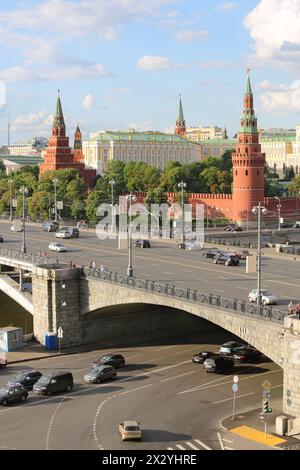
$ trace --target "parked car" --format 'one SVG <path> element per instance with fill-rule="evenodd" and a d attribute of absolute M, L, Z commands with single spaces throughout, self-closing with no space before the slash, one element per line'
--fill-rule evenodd
<path fill-rule="evenodd" d="M 220 355 L 225 356 L 233 356 L 233 353 L 236 348 L 248 346 L 244 343 L 243 343 L 235 341 L 231 341 L 224 343 L 219 349 L 219 351 Z"/>
<path fill-rule="evenodd" d="M 222 253 L 221 250 L 220 250 L 216 248 L 212 249 L 211 249 L 207 251 L 207 252 L 203 254 L 203 257 L 207 259 L 212 259 L 216 257 L 218 255 Z"/>
<path fill-rule="evenodd" d="M 71 372 L 58 371 L 54 371 L 44 375 L 37 381 L 33 387 L 33 391 L 37 394 L 48 395 L 55 393 L 67 391 L 71 391 L 74 385 L 73 376 Z"/>
<path fill-rule="evenodd" d="M 64 231 L 60 230 L 56 232 L 55 235 L 56 238 L 69 239 L 71 238 L 71 235 L 69 231 Z"/>
<path fill-rule="evenodd" d="M 98 360 L 93 362 L 93 367 L 97 367 L 101 365 L 109 365 L 114 367 L 115 368 L 123 368 L 125 365 L 125 359 L 121 354 L 117 354 L 113 353 L 111 354 L 107 354 L 103 356 Z"/>
<path fill-rule="evenodd" d="M 245 362 L 249 363 L 250 362 L 257 362 L 260 358 L 262 354 L 256 348 L 246 345 L 246 346 L 234 348 L 233 353 L 233 358 L 235 362 Z"/>
<path fill-rule="evenodd" d="M 4 239 L 2 235 L 0 233 L 0 243 L 3 243 L 4 241 Z"/>
<path fill-rule="evenodd" d="M 219 356 L 215 356 L 209 358 L 204 361 L 203 366 L 204 370 L 209 373 L 215 372 L 216 373 L 220 373 L 227 372 L 233 370 L 234 366 L 234 362 L 233 359 L 226 357 Z"/>
<path fill-rule="evenodd" d="M 248 250 L 243 250 L 239 251 L 236 251 L 234 254 L 241 260 L 246 260 L 247 256 L 251 255 Z"/>
<path fill-rule="evenodd" d="M 202 249 L 203 248 L 203 244 L 189 241 L 185 241 L 187 242 L 182 242 L 178 244 L 178 248 L 183 249 L 189 250 L 193 250 L 197 251 Z"/>
<path fill-rule="evenodd" d="M 227 266 L 235 266 L 239 265 L 239 257 L 234 254 L 230 254 L 225 253 L 218 255 L 213 259 L 213 263 L 216 264 L 223 264 Z"/>
<path fill-rule="evenodd" d="M 66 252 L 67 250 L 65 246 L 66 245 L 64 245 L 60 243 L 55 243 L 53 242 L 49 244 L 49 250 L 51 251 L 62 252 Z"/>
<path fill-rule="evenodd" d="M 52 232 L 56 232 L 59 228 L 59 223 L 55 221 L 47 221 L 43 223 L 42 227 L 42 231 Z"/>
<path fill-rule="evenodd" d="M 151 246 L 149 240 L 135 240 L 133 243 L 134 248 L 135 247 L 144 248 L 150 248 Z"/>
<path fill-rule="evenodd" d="M 121 435 L 123 441 L 133 439 L 141 440 L 142 438 L 142 432 L 141 427 L 139 422 L 132 420 L 128 420 L 120 423 L 118 427 L 119 432 Z"/>
<path fill-rule="evenodd" d="M 193 363 L 199 364 L 203 364 L 206 359 L 215 355 L 215 353 L 207 351 L 204 351 L 197 354 L 193 355 L 192 360 Z"/>
<path fill-rule="evenodd" d="M 0 357 L 0 368 L 6 368 L 7 366 L 7 360 L 3 358 Z"/>
<path fill-rule="evenodd" d="M 26 400 L 28 396 L 28 392 L 23 386 L 19 385 L 15 386 L 7 386 L 0 389 L 0 404 L 4 406 L 8 405 L 10 403 L 22 401 L 26 401 Z"/>
<path fill-rule="evenodd" d="M 106 365 L 101 365 L 96 367 L 92 367 L 88 373 L 84 375 L 84 381 L 90 383 L 96 383 L 98 384 L 106 380 L 116 379 L 117 374 L 115 370 L 112 366 Z"/>
<path fill-rule="evenodd" d="M 275 295 L 268 291 L 264 289 L 262 289 L 261 292 L 261 298 L 263 305 L 268 305 L 275 304 L 278 302 L 278 298 Z M 257 289 L 254 289 L 249 293 L 248 298 L 249 302 L 256 302 L 257 300 Z"/>
<path fill-rule="evenodd" d="M 32 389 L 34 384 L 39 380 L 42 375 L 42 373 L 38 371 L 33 370 L 29 371 L 24 371 L 15 376 L 13 379 L 9 380 L 8 384 L 7 385 L 11 387 L 18 385 L 22 385 L 26 390 L 30 390 Z"/>
<path fill-rule="evenodd" d="M 11 227 L 10 228 L 11 231 L 18 232 L 23 232 L 23 225 L 21 220 L 14 220 Z"/>

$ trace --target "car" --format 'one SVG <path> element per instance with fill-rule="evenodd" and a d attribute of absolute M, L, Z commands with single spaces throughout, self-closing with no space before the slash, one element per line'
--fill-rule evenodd
<path fill-rule="evenodd" d="M 69 234 L 70 232 L 71 238 L 78 238 L 80 234 L 79 229 L 76 227 L 72 227 L 68 228 L 68 230 Z"/>
<path fill-rule="evenodd" d="M 44 222 L 41 229 L 42 229 L 42 231 L 52 232 L 56 232 L 59 228 L 59 223 L 56 221 L 48 221 Z"/>
<path fill-rule="evenodd" d="M 257 362 L 260 358 L 262 354 L 256 348 L 246 345 L 246 346 L 234 348 L 233 353 L 233 358 L 235 362 L 245 362 L 249 363 L 250 362 Z"/>
<path fill-rule="evenodd" d="M 236 227 L 235 224 L 228 224 L 228 225 L 224 227 L 224 231 L 232 231 L 230 230 Z"/>
<path fill-rule="evenodd" d="M 119 432 L 121 435 L 123 441 L 132 439 L 137 440 L 141 440 L 142 438 L 142 432 L 140 423 L 134 420 L 127 420 L 122 422 L 121 422 L 118 427 Z"/>
<path fill-rule="evenodd" d="M 53 371 L 41 376 L 41 378 L 34 384 L 33 388 L 33 392 L 37 394 L 46 395 L 50 395 L 54 393 L 63 392 L 68 391 L 68 392 L 72 390 L 74 385 L 73 376 L 71 372 L 59 371 Z"/>
<path fill-rule="evenodd" d="M 229 231 L 232 232 L 241 232 L 244 230 L 240 227 L 234 227 Z"/>
<path fill-rule="evenodd" d="M 32 389 L 34 384 L 39 380 L 42 375 L 42 373 L 38 371 L 32 370 L 28 371 L 25 371 L 21 372 L 12 379 L 10 380 L 9 381 L 7 385 L 11 387 L 18 385 L 22 385 L 26 390 L 30 390 Z"/>
<path fill-rule="evenodd" d="M 64 231 L 60 230 L 56 232 L 55 235 L 56 238 L 69 239 L 71 238 L 71 235 L 69 231 Z"/>
<path fill-rule="evenodd" d="M 268 305 L 277 304 L 278 300 L 278 299 L 275 295 L 268 291 L 264 289 L 261 289 L 261 300 L 263 305 Z M 249 293 L 248 298 L 249 302 L 256 302 L 257 300 L 257 289 L 254 289 Z"/>
<path fill-rule="evenodd" d="M 3 243 L 4 241 L 4 239 L 2 235 L 0 235 L 0 243 Z"/>
<path fill-rule="evenodd" d="M 294 229 L 300 228 L 300 222 L 295 222 L 293 226 Z"/>
<path fill-rule="evenodd" d="M 234 362 L 232 358 L 219 356 L 215 355 L 216 356 L 208 358 L 204 361 L 203 365 L 204 371 L 205 369 L 207 373 L 221 373 L 225 372 L 232 371 L 234 367 Z"/>
<path fill-rule="evenodd" d="M 218 255 L 213 259 L 213 263 L 216 264 L 223 264 L 226 266 L 235 266 L 239 265 L 239 257 L 234 254 L 230 254 L 225 253 Z"/>
<path fill-rule="evenodd" d="M 135 247 L 144 248 L 150 248 L 151 246 L 149 240 L 135 240 L 133 243 L 134 248 Z"/>
<path fill-rule="evenodd" d="M 178 244 L 178 248 L 183 249 L 189 250 L 193 250 L 197 251 L 202 249 L 203 248 L 203 244 L 194 242 L 190 242 L 188 241 L 186 242 L 182 242 Z"/>
<path fill-rule="evenodd" d="M 26 400 L 28 396 L 28 391 L 21 385 L 16 385 L 14 386 L 7 386 L 0 389 L 0 404 L 4 406 L 8 405 L 10 403 L 22 401 L 27 401 Z"/>
<path fill-rule="evenodd" d="M 89 371 L 84 377 L 84 381 L 90 383 L 96 383 L 98 384 L 106 380 L 116 379 L 117 374 L 114 368 L 114 367 L 107 365 L 101 365 L 96 367 L 92 367 Z"/>
<path fill-rule="evenodd" d="M 0 357 L 0 368 L 6 368 L 8 363 L 6 359 Z"/>
<path fill-rule="evenodd" d="M 107 354 L 103 356 L 98 360 L 93 362 L 93 367 L 97 367 L 101 365 L 109 365 L 114 367 L 115 368 L 123 368 L 125 365 L 125 358 L 120 354 L 110 353 L 112 354 Z"/>
<path fill-rule="evenodd" d="M 53 242 L 49 244 L 49 250 L 51 251 L 62 252 L 66 252 L 67 250 L 65 246 L 66 245 L 64 245 L 60 243 L 55 243 Z"/>
<path fill-rule="evenodd" d="M 222 356 L 232 356 L 235 349 L 238 348 L 243 348 L 248 345 L 244 343 L 239 342 L 235 341 L 230 341 L 221 345 L 219 349 L 219 354 Z"/>
<path fill-rule="evenodd" d="M 209 250 L 203 254 L 203 257 L 207 259 L 213 259 L 218 255 L 222 253 L 221 250 L 220 250 L 216 248 Z"/>
<path fill-rule="evenodd" d="M 23 232 L 23 226 L 20 220 L 17 220 L 13 222 L 13 224 L 10 228 L 11 231 L 18 232 Z"/>
<path fill-rule="evenodd" d="M 247 256 L 250 256 L 251 255 L 248 250 L 240 250 L 242 251 L 237 251 L 233 254 L 237 256 L 239 256 L 237 257 L 241 260 L 246 260 Z"/>
<path fill-rule="evenodd" d="M 200 352 L 197 354 L 193 355 L 192 360 L 193 363 L 199 364 L 203 364 L 206 359 L 215 355 L 215 353 L 207 351 L 202 351 L 204 352 Z"/>

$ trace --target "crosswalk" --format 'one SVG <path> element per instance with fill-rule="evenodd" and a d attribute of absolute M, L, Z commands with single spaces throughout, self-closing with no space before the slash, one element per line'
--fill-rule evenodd
<path fill-rule="evenodd" d="M 166 451 L 167 450 L 174 450 L 189 451 L 193 450 L 197 451 L 206 450 L 213 450 L 211 447 L 204 442 L 198 439 L 195 439 L 191 441 L 187 441 L 173 444 L 172 447 L 167 447 Z M 219 433 L 217 433 L 219 444 L 214 450 L 234 450 L 232 446 L 234 444 L 233 441 L 227 439 Z"/>

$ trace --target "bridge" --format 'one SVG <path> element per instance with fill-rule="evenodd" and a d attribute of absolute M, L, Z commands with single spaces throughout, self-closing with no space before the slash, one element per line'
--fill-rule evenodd
<path fill-rule="evenodd" d="M 22 255 L 11 250 L 0 250 L 0 289 L 22 305 L 33 314 L 34 336 L 44 345 L 46 332 L 55 331 L 61 326 L 65 332 L 61 347 L 76 346 L 106 339 L 116 331 L 124 337 L 127 333 L 153 331 L 163 325 L 172 328 L 172 320 L 171 313 L 159 313 L 153 326 L 153 320 L 144 315 L 131 317 L 117 308 L 121 305 L 153 305 L 170 307 L 202 318 L 234 334 L 255 347 L 284 369 L 284 389 L 283 412 L 300 419 L 300 320 L 285 316 L 285 312 L 269 307 L 260 308 L 240 300 L 223 298 L 219 295 L 204 293 L 188 288 L 180 288 L 168 283 L 162 283 L 144 279 L 132 278 L 111 272 L 103 273 L 96 269 L 78 267 L 70 269 L 67 265 L 43 258 L 30 255 Z M 32 295 L 21 291 L 16 295 L 16 285 L 12 286 L 7 271 L 13 268 L 21 273 L 28 272 L 32 279 Z"/>

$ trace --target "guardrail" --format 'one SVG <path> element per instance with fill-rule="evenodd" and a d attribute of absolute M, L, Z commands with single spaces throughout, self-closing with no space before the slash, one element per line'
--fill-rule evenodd
<path fill-rule="evenodd" d="M 264 306 L 260 308 L 256 305 L 250 304 L 243 300 L 224 298 L 218 295 L 202 293 L 194 289 L 183 289 L 174 285 L 166 283 L 161 283 L 154 281 L 129 277 L 111 272 L 102 272 L 97 269 L 84 268 L 82 270 L 82 274 L 86 277 L 107 281 L 114 284 L 129 287 L 133 289 L 140 290 L 153 294 L 158 294 L 167 297 L 182 300 L 197 305 L 205 305 L 211 307 L 227 310 L 232 312 L 275 322 L 282 323 L 287 313 L 283 311 L 273 309 L 271 306 Z"/>
<path fill-rule="evenodd" d="M 6 257 L 11 259 L 11 260 L 27 262 L 33 265 L 50 264 L 56 263 L 57 261 L 58 260 L 53 260 L 48 258 L 47 256 L 43 256 L 31 254 L 25 254 L 9 249 L 4 248 L 0 248 L 0 256 Z"/>

